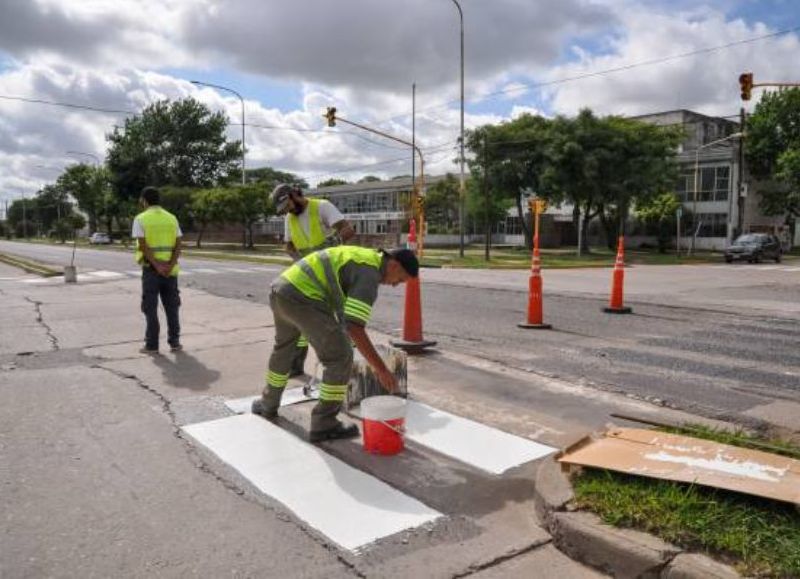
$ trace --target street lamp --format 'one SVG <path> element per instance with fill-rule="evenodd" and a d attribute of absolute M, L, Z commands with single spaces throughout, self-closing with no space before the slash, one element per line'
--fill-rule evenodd
<path fill-rule="evenodd" d="M 695 151 L 694 189 L 693 194 L 693 208 L 692 227 L 693 225 L 692 238 L 691 253 L 694 254 L 697 234 L 697 199 L 699 172 L 699 156 L 700 150 L 712 146 L 731 140 L 744 137 L 744 132 L 737 132 L 723 138 L 698 146 Z"/>
<path fill-rule="evenodd" d="M 460 174 L 459 209 L 459 232 L 460 236 L 459 253 L 460 257 L 464 257 L 464 237 L 465 199 L 464 152 L 464 39 L 463 12 L 458 0 L 452 0 L 459 12 L 460 24 Z"/>
<path fill-rule="evenodd" d="M 242 119 L 242 184 L 246 184 L 245 171 L 245 107 L 243 98 L 238 92 L 230 88 L 218 85 L 195 80 L 191 80 L 191 84 L 206 86 L 230 92 L 238 97 L 241 103 Z"/>

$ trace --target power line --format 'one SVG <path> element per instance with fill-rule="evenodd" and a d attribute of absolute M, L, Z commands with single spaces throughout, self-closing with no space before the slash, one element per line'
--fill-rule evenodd
<path fill-rule="evenodd" d="M 115 114 L 136 114 L 135 112 L 127 110 L 113 109 L 63 102 L 40 99 L 7 95 L 0 95 L 0 99 L 24 102 L 69 108 Z"/>
<path fill-rule="evenodd" d="M 760 36 L 677 54 L 656 59 L 648 60 L 621 66 L 545 82 L 531 83 L 521 83 L 511 88 L 480 95 L 480 100 L 530 89 L 540 88 L 562 84 L 647 66 L 651 66 L 702 54 L 706 54 L 733 47 L 756 42 L 780 36 L 794 32 L 800 31 L 800 25 L 790 28 Z M 461 101 L 458 99 L 451 100 L 417 110 L 417 113 L 429 111 L 447 107 Z M 407 117 L 412 113 L 401 114 L 377 122 L 382 124 Z"/>

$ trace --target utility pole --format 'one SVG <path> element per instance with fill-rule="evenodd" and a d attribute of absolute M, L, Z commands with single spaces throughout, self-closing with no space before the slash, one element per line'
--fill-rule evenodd
<path fill-rule="evenodd" d="M 737 176 L 738 189 L 737 202 L 737 229 L 734 238 L 743 233 L 744 215 L 746 199 L 743 195 L 745 191 L 745 185 L 743 181 L 744 177 L 744 139 L 739 141 Z M 744 107 L 740 107 L 740 131 L 744 136 L 746 128 L 746 112 Z"/>
<path fill-rule="evenodd" d="M 490 198 L 488 184 L 488 135 L 484 134 L 483 147 L 483 175 L 482 184 L 484 193 L 485 211 L 485 260 L 487 263 L 490 259 L 491 232 L 490 215 L 490 206 L 489 208 Z"/>
<path fill-rule="evenodd" d="M 465 216 L 465 182 L 464 165 L 465 161 L 464 154 L 464 50 L 464 31 L 463 12 L 458 0 L 452 0 L 458 10 L 460 21 L 460 140 L 460 178 L 459 201 L 459 232 L 460 236 L 459 251 L 460 258 L 464 256 L 465 240 L 464 224 Z"/>
<path fill-rule="evenodd" d="M 412 149 L 411 153 L 412 161 L 412 187 L 414 186 L 416 175 L 415 171 L 416 167 L 415 151 L 416 147 L 415 140 L 415 109 L 416 89 L 416 85 L 414 82 L 412 85 L 412 139 L 411 143 Z"/>
<path fill-rule="evenodd" d="M 228 87 L 195 80 L 191 80 L 191 84 L 206 86 L 230 92 L 239 98 L 241 105 L 242 127 L 242 153 L 241 157 L 242 169 L 242 185 L 246 185 L 246 178 L 245 173 L 246 169 L 245 162 L 245 128 L 246 124 L 245 115 L 245 104 L 242 96 L 236 91 Z"/>

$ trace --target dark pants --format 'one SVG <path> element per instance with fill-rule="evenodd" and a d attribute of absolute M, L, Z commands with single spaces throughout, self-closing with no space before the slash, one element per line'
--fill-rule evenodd
<path fill-rule="evenodd" d="M 179 319 L 180 293 L 178 287 L 178 281 L 176 276 L 164 277 L 160 275 L 152 268 L 147 267 L 143 269 L 142 280 L 142 296 L 141 309 L 146 318 L 145 346 L 149 349 L 157 349 L 159 345 L 160 326 L 158 316 L 158 305 L 159 295 L 166 314 L 168 329 L 168 343 L 172 346 L 178 345 L 180 341 L 180 324 Z"/>

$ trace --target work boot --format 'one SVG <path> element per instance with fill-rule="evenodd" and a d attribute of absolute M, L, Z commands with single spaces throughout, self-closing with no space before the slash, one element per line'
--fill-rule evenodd
<path fill-rule="evenodd" d="M 261 416 L 269 420 L 277 418 L 278 414 L 278 410 L 283 392 L 284 388 L 278 388 L 271 386 L 267 386 L 264 391 L 261 398 L 257 399 L 252 403 L 251 410 L 253 414 Z"/>
<path fill-rule="evenodd" d="M 337 420 L 337 425 L 331 428 L 324 430 L 311 431 L 309 437 L 310 442 L 314 443 L 331 440 L 355 438 L 359 436 L 359 428 L 354 424 L 347 425 Z"/>
<path fill-rule="evenodd" d="M 304 348 L 298 348 L 297 352 L 292 362 L 291 371 L 290 369 L 289 376 L 290 378 L 305 375 L 304 367 L 307 355 L 308 355 L 308 348 L 306 347 Z"/>

